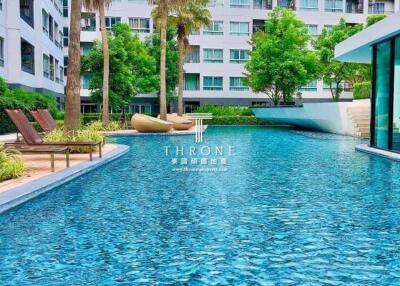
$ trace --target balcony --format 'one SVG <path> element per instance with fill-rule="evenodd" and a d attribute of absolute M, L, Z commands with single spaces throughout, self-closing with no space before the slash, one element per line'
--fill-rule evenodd
<path fill-rule="evenodd" d="M 370 14 L 390 14 L 394 13 L 394 3 L 390 1 L 384 1 L 378 2 L 374 1 L 370 1 L 369 3 L 368 12 Z"/>
<path fill-rule="evenodd" d="M 272 0 L 253 0 L 253 8 L 256 9 L 272 10 Z"/>
<path fill-rule="evenodd" d="M 89 13 L 83 12 L 81 15 L 81 31 L 95 31 L 96 29 L 96 14 L 94 13 Z"/>
<path fill-rule="evenodd" d="M 295 1 L 296 0 L 278 0 L 278 5 L 279 7 L 293 10 L 296 10 Z"/>
<path fill-rule="evenodd" d="M 253 22 L 253 26 L 252 24 L 253 29 L 253 33 L 255 33 L 259 31 L 264 31 L 265 29 L 265 20 L 259 19 L 254 19 Z"/>
<path fill-rule="evenodd" d="M 186 56 L 185 61 L 187 63 L 200 63 L 200 46 L 196 45 L 198 46 L 190 46 L 190 48 L 189 52 Z"/>
<path fill-rule="evenodd" d="M 362 14 L 363 12 L 363 1 L 361 0 L 347 0 L 346 3 L 346 13 L 357 14 Z"/>

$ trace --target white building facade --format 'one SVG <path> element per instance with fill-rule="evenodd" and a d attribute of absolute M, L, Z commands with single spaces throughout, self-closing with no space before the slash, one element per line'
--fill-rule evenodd
<path fill-rule="evenodd" d="M 184 68 L 185 72 L 184 101 L 186 111 L 191 112 L 195 106 L 209 103 L 220 104 L 228 104 L 251 105 L 267 102 L 266 94 L 254 93 L 243 83 L 245 69 L 244 65 L 249 58 L 250 42 L 251 34 L 261 28 L 269 12 L 276 6 L 287 7 L 291 4 L 286 0 L 212 0 L 209 6 L 213 21 L 212 25 L 190 36 L 191 51 L 187 58 Z M 294 9 L 299 18 L 307 24 L 312 35 L 317 36 L 323 28 L 337 24 L 342 17 L 350 24 L 365 23 L 367 15 L 376 14 L 390 14 L 400 10 L 400 0 L 379 1 L 363 0 L 295 0 Z M 141 38 L 148 36 L 153 30 L 154 24 L 151 17 L 151 8 L 146 0 L 115 0 L 106 12 L 106 26 L 110 27 L 115 23 L 128 23 L 134 32 L 138 32 Z M 82 12 L 82 21 L 81 48 L 83 53 L 89 50 L 92 43 L 95 39 L 100 39 L 99 20 L 97 14 Z M 325 101 L 330 100 L 331 96 L 329 89 L 325 87 L 322 81 L 314 81 L 300 90 L 304 101 Z M 142 112 L 151 112 L 155 101 L 154 97 L 144 96 L 136 98 L 131 111 Z M 90 75 L 82 75 L 82 94 L 86 99 L 89 95 L 88 85 L 90 81 Z M 345 90 L 343 98 L 351 99 L 352 95 L 350 90 Z"/>
<path fill-rule="evenodd" d="M 65 24 L 65 20 L 62 15 L 62 0 L 0 0 L 0 76 L 6 80 L 11 87 L 20 87 L 34 91 L 42 92 L 55 96 L 61 107 L 64 99 L 64 75 L 63 58 L 64 54 L 62 44 L 62 28 Z"/>
<path fill-rule="evenodd" d="M 249 41 L 253 32 L 261 29 L 269 11 L 278 6 L 293 7 L 297 15 L 307 24 L 312 35 L 318 35 L 324 27 L 335 25 L 343 17 L 348 24 L 363 23 L 369 14 L 389 14 L 399 11 L 400 0 L 329 0 L 295 0 L 294 4 L 289 4 L 287 0 L 212 0 L 209 7 L 213 21 L 212 25 L 190 36 L 191 51 L 187 58 L 185 66 L 185 82 L 184 99 L 186 111 L 190 112 L 196 106 L 209 103 L 251 105 L 267 102 L 266 95 L 254 93 L 243 83 L 244 65 L 249 58 Z M 68 48 L 70 0 L 0 0 L 0 76 L 5 78 L 11 86 L 19 86 L 55 95 L 62 104 L 64 91 Z M 108 29 L 115 23 L 128 23 L 134 32 L 138 33 L 142 39 L 150 35 L 155 28 L 151 15 L 152 8 L 146 0 L 114 0 L 106 13 L 106 25 Z M 94 40 L 100 38 L 98 14 L 83 11 L 81 25 L 81 49 L 83 54 L 90 50 Z M 314 81 L 301 89 L 304 101 L 328 101 L 331 97 L 329 90 L 325 88 L 322 81 Z M 130 109 L 131 112 L 157 112 L 157 99 L 155 95 L 144 95 L 136 97 Z M 83 74 L 82 79 L 82 88 L 81 92 L 84 112 L 98 111 L 97 105 L 90 102 L 89 84 L 91 76 Z M 344 98 L 351 99 L 351 92 L 344 92 Z"/>

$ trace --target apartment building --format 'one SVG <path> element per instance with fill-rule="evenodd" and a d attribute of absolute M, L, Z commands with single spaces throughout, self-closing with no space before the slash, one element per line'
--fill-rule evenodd
<path fill-rule="evenodd" d="M 213 20 L 211 25 L 195 33 L 190 36 L 191 51 L 186 59 L 185 68 L 184 102 L 186 111 L 190 112 L 194 108 L 200 105 L 209 103 L 251 105 L 267 102 L 266 94 L 254 93 L 243 81 L 245 69 L 244 65 L 249 59 L 249 41 L 252 33 L 262 28 L 268 12 L 277 6 L 293 9 L 300 19 L 306 23 L 312 36 L 317 36 L 324 28 L 337 24 L 340 18 L 344 18 L 348 24 L 364 23 L 367 16 L 371 14 L 389 14 L 399 11 L 400 5 L 400 0 L 296 0 L 292 1 L 284 0 L 211 0 L 209 7 Z M 146 0 L 114 0 L 106 13 L 106 25 L 108 29 L 115 23 L 128 23 L 133 31 L 139 34 L 142 39 L 148 36 L 154 30 L 154 24 L 151 17 L 151 8 Z M 82 23 L 81 46 L 82 54 L 88 52 L 95 39 L 100 39 L 99 23 L 98 14 L 90 12 L 82 12 Z M 329 89 L 321 80 L 315 80 L 300 89 L 304 101 L 323 101 L 330 100 L 331 96 Z M 135 98 L 130 110 L 136 112 L 153 112 L 157 107 L 157 99 L 155 95 L 142 95 Z M 90 81 L 90 75 L 85 73 L 82 77 L 82 93 L 83 111 L 92 111 L 97 109 L 97 105 L 90 103 L 88 86 Z M 343 99 L 352 99 L 351 89 L 345 86 Z M 68 18 L 68 0 L 64 0 L 64 16 Z M 64 27 L 64 35 L 68 35 L 68 29 Z"/>
<path fill-rule="evenodd" d="M 62 15 L 62 0 L 0 0 L 0 77 L 4 77 L 11 87 L 22 87 L 31 90 L 46 93 L 55 96 L 61 107 L 63 105 L 64 97 L 64 75 L 62 35 L 62 29 L 65 20 Z"/>

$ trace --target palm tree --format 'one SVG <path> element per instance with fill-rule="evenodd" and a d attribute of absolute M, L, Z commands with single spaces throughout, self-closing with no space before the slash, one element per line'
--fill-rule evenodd
<path fill-rule="evenodd" d="M 98 11 L 100 20 L 100 28 L 102 40 L 103 60 L 103 88 L 102 97 L 103 101 L 102 108 L 102 121 L 103 125 L 109 125 L 109 51 L 108 38 L 107 31 L 105 25 L 105 8 L 111 4 L 112 0 L 83 0 L 83 4 L 84 8 L 88 11 Z"/>
<path fill-rule="evenodd" d="M 178 68 L 178 115 L 183 115 L 183 96 L 184 74 L 183 68 L 185 56 L 190 47 L 188 37 L 191 32 L 198 31 L 201 27 L 210 25 L 211 19 L 211 15 L 207 7 L 209 0 L 192 0 L 177 7 L 173 17 L 171 19 L 172 24 L 176 27 L 178 49 L 179 53 Z"/>
<path fill-rule="evenodd" d="M 149 4 L 154 5 L 153 12 L 153 17 L 156 23 L 160 30 L 160 117 L 162 120 L 166 120 L 167 111 L 166 100 L 166 49 L 167 39 L 166 35 L 167 31 L 168 19 L 169 14 L 175 10 L 179 5 L 184 5 L 192 0 L 148 0 Z"/>
<path fill-rule="evenodd" d="M 80 49 L 81 13 L 82 1 L 80 0 L 71 1 L 70 34 L 69 39 L 68 58 L 69 60 L 67 74 L 66 96 L 65 109 L 65 129 L 68 131 L 80 129 L 80 57 L 81 53 Z"/>

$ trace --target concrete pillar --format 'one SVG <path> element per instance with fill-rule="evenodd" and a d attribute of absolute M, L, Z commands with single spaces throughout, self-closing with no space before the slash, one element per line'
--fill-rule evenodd
<path fill-rule="evenodd" d="M 400 0 L 395 0 L 394 3 L 394 11 L 395 13 L 400 11 Z"/>
<path fill-rule="evenodd" d="M 7 61 L 7 67 L 8 83 L 18 83 L 20 75 L 21 67 L 21 52 L 20 25 L 20 21 L 19 1 L 11 0 L 6 0 L 6 28 L 7 26 L 6 35 L 7 39 L 6 41 L 7 49 L 7 53 L 6 57 Z"/>
<path fill-rule="evenodd" d="M 369 4 L 369 0 L 363 0 L 363 14 L 366 16 L 368 16 Z"/>

